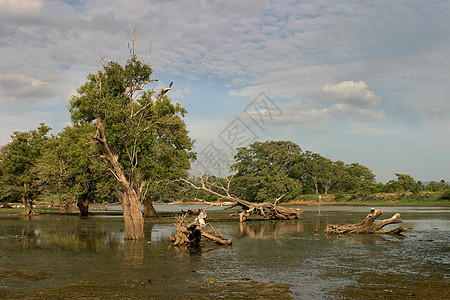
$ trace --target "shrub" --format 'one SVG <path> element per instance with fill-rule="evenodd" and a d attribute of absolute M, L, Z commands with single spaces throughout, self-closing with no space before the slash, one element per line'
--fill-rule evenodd
<path fill-rule="evenodd" d="M 345 194 L 341 192 L 337 193 L 333 196 L 335 196 L 334 199 L 337 202 L 346 201 L 347 199 L 346 194 Z"/>
<path fill-rule="evenodd" d="M 440 199 L 445 200 L 450 200 L 450 189 L 448 189 L 444 191 L 440 197 Z"/>

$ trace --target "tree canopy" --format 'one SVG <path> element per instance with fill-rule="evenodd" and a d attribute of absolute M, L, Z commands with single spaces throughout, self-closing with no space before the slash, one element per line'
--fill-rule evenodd
<path fill-rule="evenodd" d="M 114 61 L 104 62 L 102 70 L 88 76 L 88 81 L 77 90 L 78 94 L 72 97 L 69 110 L 74 123 L 94 123 L 96 127 L 96 132 L 93 138 L 101 145 L 102 154 L 111 167 L 111 171 L 117 180 L 121 195 L 119 199 L 124 209 L 125 230 L 127 238 L 143 238 L 143 222 L 140 210 L 140 205 L 144 199 L 150 199 L 145 195 L 151 184 L 161 180 L 165 180 L 182 175 L 186 175 L 190 166 L 190 162 L 196 155 L 192 152 L 193 140 L 189 137 L 183 118 L 187 111 L 178 103 L 174 103 L 165 94 L 171 89 L 172 83 L 166 88 L 157 93 L 146 86 L 157 80 L 152 78 L 153 71 L 150 65 L 139 60 L 136 51 L 134 39 L 130 49 L 130 57 L 124 65 Z"/>
<path fill-rule="evenodd" d="M 301 154 L 301 148 L 297 145 L 291 142 L 285 141 L 267 141 L 265 142 L 254 142 L 248 148 L 244 147 L 238 148 L 235 157 L 236 163 L 232 166 L 236 171 L 235 182 L 232 191 L 237 194 L 245 200 L 258 202 L 274 200 L 283 194 L 287 201 L 293 199 L 301 193 L 302 187 L 301 182 L 297 179 L 291 176 L 291 169 Z"/>
<path fill-rule="evenodd" d="M 32 171 L 41 153 L 45 147 L 48 138 L 47 134 L 52 129 L 44 124 L 46 123 L 41 123 L 37 129 L 26 132 L 14 132 L 9 143 L 3 146 L 0 150 L 1 188 L 1 194 L 3 198 L 9 201 L 13 201 L 20 198 L 25 206 L 25 214 L 32 214 L 32 205 L 33 199 L 38 195 L 38 186 L 35 184 L 37 177 L 36 173 Z"/>
<path fill-rule="evenodd" d="M 34 169 L 38 176 L 43 194 L 47 199 L 55 200 L 59 203 L 60 207 L 76 202 L 81 211 L 85 216 L 88 212 L 88 208 L 89 202 L 97 201 L 98 202 L 109 201 L 116 198 L 113 177 L 103 162 L 95 157 L 99 155 L 99 149 L 92 143 L 92 137 L 95 132 L 95 125 L 88 123 L 84 123 L 65 127 L 57 136 L 53 136 L 48 141 L 45 148 L 37 161 Z"/>
<path fill-rule="evenodd" d="M 338 192 L 357 193 L 370 188 L 375 184 L 375 177 L 370 169 L 357 163 L 346 164 L 341 161 L 334 161 L 319 154 L 308 151 L 304 151 L 296 144 L 290 141 L 268 141 L 264 142 L 255 142 L 247 147 L 238 148 L 235 157 L 236 162 L 232 167 L 236 173 L 232 187 L 233 192 L 244 200 L 261 202 L 273 200 L 284 194 L 286 200 L 292 200 L 303 194 L 327 194 L 331 192 Z"/>

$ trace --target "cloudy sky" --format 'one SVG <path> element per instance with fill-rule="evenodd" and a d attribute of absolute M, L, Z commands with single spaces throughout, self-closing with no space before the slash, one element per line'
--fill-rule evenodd
<path fill-rule="evenodd" d="M 87 75 L 100 69 L 100 57 L 124 62 L 128 56 L 129 26 L 135 27 L 139 38 L 139 54 L 145 61 L 149 57 L 160 87 L 174 82 L 171 98 L 182 103 L 189 112 L 186 121 L 200 153 L 211 155 L 227 151 L 235 146 L 245 146 L 253 140 L 292 140 L 302 148 L 345 163 L 357 162 L 371 168 L 380 183 L 396 178 L 394 173 L 410 174 L 417 180 L 450 180 L 450 1 L 429 0 L 317 1 L 223 0 L 187 1 L 35 0 L 0 0 L 0 145 L 7 144 L 13 131 L 27 131 L 35 128 L 44 120 L 56 133 L 71 122 L 67 109 L 69 98 L 85 81 Z"/>

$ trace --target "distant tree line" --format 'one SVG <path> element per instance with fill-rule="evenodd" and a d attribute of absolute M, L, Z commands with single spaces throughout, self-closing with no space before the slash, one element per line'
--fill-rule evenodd
<path fill-rule="evenodd" d="M 27 207 L 31 207 L 34 201 L 45 200 L 62 208 L 75 204 L 85 213 L 90 202 L 117 202 L 120 194 L 118 189 L 117 182 L 105 161 L 100 159 L 101 151 L 98 144 L 92 141 L 96 128 L 94 124 L 85 122 L 71 126 L 68 126 L 56 135 L 49 135 L 51 129 L 43 123 L 36 129 L 28 132 L 14 132 L 11 137 L 11 141 L 0 148 L 0 201 L 8 203 L 21 202 Z M 230 170 L 235 174 L 232 183 L 231 192 L 242 199 L 254 202 L 271 201 L 282 195 L 285 200 L 293 200 L 305 194 L 358 194 L 418 192 L 422 191 L 443 192 L 449 190 L 449 185 L 443 180 L 436 182 L 429 182 L 426 186 L 421 182 L 406 174 L 395 173 L 396 179 L 390 181 L 385 184 L 376 182 L 374 174 L 369 168 L 358 163 L 345 163 L 341 161 L 334 161 L 319 154 L 303 150 L 295 143 L 288 141 L 267 141 L 253 143 L 247 147 L 238 148 L 235 157 L 235 161 Z M 213 196 L 195 191 L 186 191 L 184 186 L 172 183 L 181 176 L 186 178 L 189 164 L 177 165 L 174 160 L 170 160 L 172 170 L 168 171 L 162 163 L 157 164 L 153 161 L 151 176 L 159 180 L 148 186 L 146 198 L 168 202 L 175 200 L 191 200 L 198 198 L 213 200 Z M 209 176 L 209 178 L 221 182 L 222 178 Z"/>
<path fill-rule="evenodd" d="M 0 200 L 4 202 L 21 202 L 27 207 L 31 208 L 34 201 L 45 199 L 58 206 L 67 208 L 73 204 L 78 204 L 82 213 L 87 209 L 88 203 L 94 200 L 99 202 L 117 200 L 113 183 L 110 173 L 105 165 L 95 158 L 98 154 L 98 150 L 90 140 L 95 131 L 92 124 L 77 125 L 65 127 L 58 135 L 48 135 L 51 128 L 42 123 L 37 129 L 26 132 L 14 132 L 11 137 L 11 141 L 0 149 Z"/>
<path fill-rule="evenodd" d="M 449 190 L 449 186 L 443 179 L 439 182 L 431 182 L 426 186 L 409 175 L 405 174 L 395 173 L 397 178 L 386 183 L 377 183 L 374 174 L 369 168 L 358 163 L 345 163 L 341 161 L 334 161 L 319 154 L 308 151 L 304 151 L 295 143 L 288 141 L 268 141 L 264 142 L 255 142 L 247 147 L 238 148 L 235 157 L 235 162 L 230 171 L 235 173 L 231 187 L 232 193 L 244 200 L 258 202 L 274 200 L 283 194 L 285 200 L 293 200 L 307 194 L 346 194 L 367 195 L 377 193 L 416 193 L 422 191 L 444 192 Z M 223 178 L 209 178 L 216 181 L 220 184 L 224 184 Z M 212 200 L 211 196 L 203 193 L 203 197 Z"/>

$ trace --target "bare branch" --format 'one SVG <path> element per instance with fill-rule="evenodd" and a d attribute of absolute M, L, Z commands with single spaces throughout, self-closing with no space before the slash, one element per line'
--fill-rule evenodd
<path fill-rule="evenodd" d="M 268 202 L 254 203 L 240 199 L 230 193 L 229 188 L 231 185 L 231 179 L 227 178 L 228 182 L 227 185 L 228 189 L 223 190 L 219 185 L 212 184 L 199 175 L 198 177 L 201 185 L 199 186 L 185 179 L 181 178 L 180 180 L 186 183 L 193 188 L 205 191 L 223 200 L 227 200 L 229 201 L 220 206 L 226 206 L 223 210 L 238 206 L 242 209 L 233 215 L 239 215 L 240 222 L 244 221 L 253 214 L 257 214 L 261 216 L 265 219 L 280 220 L 300 219 L 303 209 L 287 208 L 276 205 L 279 200 L 285 195 L 277 198 L 275 205 L 273 204 Z M 207 202 L 203 200 L 204 203 L 210 205 L 204 209 L 219 205 Z M 218 188 L 224 191 L 225 195 L 215 191 L 211 188 Z"/>
<path fill-rule="evenodd" d="M 107 169 L 114 175 L 114 176 L 119 182 L 120 180 L 119 178 L 114 171 L 110 168 Z"/>

